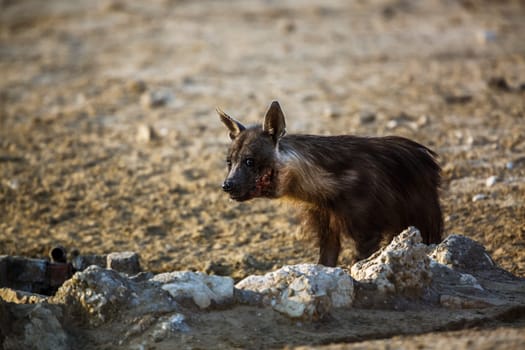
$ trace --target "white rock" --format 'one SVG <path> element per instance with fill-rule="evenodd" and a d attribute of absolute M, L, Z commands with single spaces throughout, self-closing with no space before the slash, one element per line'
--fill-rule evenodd
<path fill-rule="evenodd" d="M 494 175 L 489 177 L 488 177 L 485 182 L 486 187 L 491 187 L 496 183 L 499 181 L 499 177 Z"/>
<path fill-rule="evenodd" d="M 222 304 L 230 301 L 233 297 L 233 279 L 229 277 L 211 276 L 198 272 L 181 271 L 177 272 L 163 273 L 155 276 L 150 280 L 163 283 L 162 288 L 175 298 L 191 298 L 196 305 L 203 309 L 209 307 L 213 301 L 218 304 Z"/>
<path fill-rule="evenodd" d="M 182 332 L 189 332 L 191 328 L 187 325 L 185 316 L 179 313 L 175 313 L 175 314 L 163 321 L 158 323 L 152 333 L 153 341 L 159 342 L 164 340 L 177 333 Z"/>
<path fill-rule="evenodd" d="M 127 279 L 116 271 L 104 269 L 97 266 L 93 265 L 82 271 L 77 273 L 70 279 L 63 284 L 52 299 L 52 303 L 71 305 L 77 305 L 90 316 L 89 322 L 93 325 L 97 326 L 104 322 L 122 305 L 128 302 L 133 298 L 132 292 L 127 285 Z"/>
<path fill-rule="evenodd" d="M 490 256 L 482 245 L 471 239 L 462 235 L 452 234 L 435 247 L 435 249 L 428 255 L 438 263 L 439 263 L 454 269 L 473 271 L 480 269 L 484 270 L 489 269 L 495 266 L 495 264 Z"/>
<path fill-rule="evenodd" d="M 472 202 L 475 202 L 487 199 L 488 197 L 487 195 L 480 193 L 481 194 L 477 194 L 472 197 Z"/>
<path fill-rule="evenodd" d="M 430 258 L 426 255 L 427 247 L 422 241 L 420 233 L 415 227 L 410 227 L 394 238 L 388 246 L 378 251 L 368 258 L 358 262 L 351 267 L 351 274 L 356 280 L 361 281 L 371 282 L 377 285 L 379 292 L 386 293 L 418 293 L 431 283 Z"/>
<path fill-rule="evenodd" d="M 145 143 L 152 141 L 157 140 L 161 137 L 160 136 L 157 132 L 153 127 L 153 126 L 145 124 L 140 124 L 137 129 L 136 138 L 137 143 L 138 142 Z"/>
<path fill-rule="evenodd" d="M 460 276 L 460 280 L 459 280 L 462 285 L 467 285 L 480 290 L 484 290 L 482 286 L 480 285 L 478 281 L 473 275 L 466 273 L 461 273 Z"/>
<path fill-rule="evenodd" d="M 149 109 L 161 107 L 166 105 L 173 100 L 173 94 L 168 90 L 158 90 L 156 91 L 147 91 L 142 94 L 140 98 L 140 103 L 144 109 Z"/>
<path fill-rule="evenodd" d="M 352 305 L 354 294 L 354 288 L 353 281 L 348 272 L 340 268 L 333 268 L 312 264 L 289 265 L 263 276 L 252 275 L 241 281 L 236 285 L 236 289 L 247 290 L 264 294 L 271 306 L 276 310 L 293 318 L 314 319 L 320 318 L 326 314 L 333 308 L 347 307 Z"/>

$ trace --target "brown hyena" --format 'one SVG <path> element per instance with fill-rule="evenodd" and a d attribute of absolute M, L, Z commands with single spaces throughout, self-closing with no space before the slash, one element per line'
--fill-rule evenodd
<path fill-rule="evenodd" d="M 232 142 L 227 156 L 228 174 L 221 188 L 235 200 L 244 201 L 257 197 L 278 198 L 289 198 L 301 203 L 304 215 L 304 227 L 315 234 L 320 250 L 319 263 L 328 266 L 336 266 L 341 247 L 341 239 L 345 234 L 355 242 L 355 259 L 365 258 L 378 249 L 383 239 L 389 239 L 409 226 L 416 226 L 420 231 L 425 243 L 438 243 L 441 239 L 443 224 L 439 198 L 440 168 L 435 159 L 436 154 L 428 148 L 408 139 L 394 136 L 378 137 L 295 135 L 285 135 L 285 118 L 278 102 L 273 101 L 266 113 L 263 124 L 246 127 L 220 110 L 218 112 L 222 121 L 228 129 Z"/>

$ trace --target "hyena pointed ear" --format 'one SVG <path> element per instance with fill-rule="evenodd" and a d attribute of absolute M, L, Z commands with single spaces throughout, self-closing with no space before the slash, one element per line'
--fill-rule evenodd
<path fill-rule="evenodd" d="M 232 140 L 236 138 L 240 133 L 242 131 L 246 129 L 244 125 L 243 125 L 238 121 L 228 115 L 223 111 L 219 108 L 217 106 L 216 110 L 222 121 L 228 129 L 230 131 L 229 135 Z"/>
<path fill-rule="evenodd" d="M 276 144 L 280 138 L 285 135 L 286 131 L 286 127 L 285 118 L 281 108 L 277 101 L 273 101 L 270 106 L 265 116 L 263 127 L 263 131 L 271 135 Z"/>

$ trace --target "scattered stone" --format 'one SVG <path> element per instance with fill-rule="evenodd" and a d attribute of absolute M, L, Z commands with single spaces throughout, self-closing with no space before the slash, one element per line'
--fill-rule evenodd
<path fill-rule="evenodd" d="M 296 31 L 296 26 L 295 22 L 289 19 L 282 19 L 278 21 L 278 27 L 280 31 L 284 33 L 289 34 Z"/>
<path fill-rule="evenodd" d="M 472 101 L 473 97 L 469 94 L 456 94 L 458 95 L 450 94 L 446 94 L 442 96 L 446 103 L 451 104 L 465 104 Z"/>
<path fill-rule="evenodd" d="M 137 94 L 141 94 L 145 92 L 147 88 L 147 87 L 146 83 L 142 80 L 132 80 L 128 82 L 128 86 L 127 86 L 130 91 Z"/>
<path fill-rule="evenodd" d="M 107 255 L 107 268 L 108 268 L 131 275 L 135 275 L 141 271 L 139 259 L 139 256 L 136 252 L 119 252 L 111 253 Z"/>
<path fill-rule="evenodd" d="M 173 98 L 172 93 L 167 90 L 158 90 L 156 91 L 147 91 L 142 94 L 140 98 L 140 102 L 143 108 L 148 109 L 156 108 L 164 106 L 168 104 Z"/>
<path fill-rule="evenodd" d="M 487 83 L 488 87 L 492 88 L 493 89 L 502 91 L 507 92 L 511 92 L 513 89 L 508 83 L 506 79 L 502 77 L 491 77 L 488 81 Z"/>
<path fill-rule="evenodd" d="M 481 194 L 477 194 L 472 197 L 472 202 L 475 202 L 487 199 L 489 197 L 485 194 L 479 193 Z"/>
<path fill-rule="evenodd" d="M 137 129 L 136 138 L 136 142 L 147 143 L 156 140 L 160 139 L 160 135 L 157 132 L 153 127 L 154 126 L 144 124 L 140 124 Z"/>
<path fill-rule="evenodd" d="M 233 299 L 233 279 L 229 277 L 211 276 L 198 272 L 178 271 L 179 272 L 162 273 L 153 277 L 151 281 L 162 283 L 162 289 L 167 291 L 176 300 L 181 300 L 190 299 L 198 306 L 202 309 L 208 308 L 213 303 L 220 305 L 230 303 Z"/>
<path fill-rule="evenodd" d="M 333 105 L 330 105 L 325 108 L 323 112 L 323 117 L 328 118 L 333 118 L 331 119 L 339 118 L 342 114 L 341 109 Z"/>
<path fill-rule="evenodd" d="M 389 120 L 386 124 L 387 129 L 395 129 L 399 127 L 404 127 L 410 129 L 408 130 L 417 131 L 420 127 L 419 122 L 414 120 L 415 118 L 409 115 L 404 112 L 401 112 L 400 114 L 396 116 Z"/>
<path fill-rule="evenodd" d="M 236 284 L 236 288 L 245 291 L 249 291 L 263 295 L 263 303 L 271 305 L 275 310 L 293 318 L 312 320 L 319 319 L 329 313 L 332 308 L 348 307 L 352 305 L 354 293 L 353 280 L 347 272 L 340 268 L 333 268 L 310 264 L 286 266 L 276 271 L 263 275 L 252 275 Z"/>
<path fill-rule="evenodd" d="M 483 45 L 496 41 L 497 37 L 497 35 L 495 31 L 489 30 L 481 30 L 476 33 L 476 38 L 479 43 Z"/>
<path fill-rule="evenodd" d="M 368 124 L 372 123 L 376 121 L 376 114 L 373 112 L 367 111 L 363 111 L 359 113 L 359 122 L 361 125 Z"/>
<path fill-rule="evenodd" d="M 174 334 L 181 332 L 189 332 L 191 328 L 187 325 L 185 315 L 177 313 L 168 318 L 166 321 L 160 322 L 152 332 L 152 337 L 155 342 L 160 342 Z"/>
<path fill-rule="evenodd" d="M 460 284 L 464 285 L 468 285 L 480 290 L 483 290 L 483 287 L 479 284 L 477 280 L 473 275 L 465 273 L 460 273 L 460 277 L 459 280 Z"/>
<path fill-rule="evenodd" d="M 431 258 L 439 263 L 447 266 L 453 269 L 457 269 L 461 271 L 475 271 L 479 269 L 484 269 L 493 268 L 495 264 L 490 256 L 482 245 L 469 238 L 462 235 L 453 234 L 447 237 L 443 242 L 436 246 L 434 250 L 429 254 Z"/>
<path fill-rule="evenodd" d="M 519 167 L 525 164 L 525 157 L 519 157 L 515 159 L 506 163 L 506 168 L 509 170 L 511 170 Z"/>
<path fill-rule="evenodd" d="M 488 177 L 485 182 L 486 187 L 491 187 L 500 180 L 498 176 L 494 175 L 489 177 Z"/>
<path fill-rule="evenodd" d="M 430 268 L 430 260 L 426 253 L 427 251 L 427 245 L 423 244 L 419 230 L 414 227 L 410 227 L 394 238 L 391 243 L 368 258 L 358 262 L 351 267 L 351 273 L 352 277 L 359 281 L 370 282 L 376 285 L 379 292 L 386 294 L 397 293 L 408 295 L 413 294 L 418 295 L 430 284 L 432 274 Z"/>
<path fill-rule="evenodd" d="M 8 187 L 11 189 L 15 191 L 19 189 L 20 185 L 19 180 L 17 179 L 10 179 L 6 181 Z"/>
<path fill-rule="evenodd" d="M 99 8 L 101 12 L 106 12 L 121 11 L 125 9 L 124 4 L 119 0 L 104 0 L 106 1 L 102 1 L 99 5 Z"/>

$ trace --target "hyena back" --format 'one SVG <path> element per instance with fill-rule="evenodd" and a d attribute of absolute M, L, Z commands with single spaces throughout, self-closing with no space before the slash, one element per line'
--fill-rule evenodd
<path fill-rule="evenodd" d="M 438 243 L 441 239 L 443 225 L 441 209 L 439 201 L 440 169 L 431 150 L 409 139 L 394 136 L 369 138 L 346 135 L 339 136 L 285 135 L 285 117 L 277 101 L 273 101 L 266 114 L 263 124 L 247 127 L 218 109 L 219 116 L 229 130 L 232 141 L 227 158 L 229 172 L 222 187 L 234 200 L 245 201 L 256 197 L 288 198 L 302 203 L 304 217 L 303 228 L 313 233 L 317 240 L 320 252 L 319 263 L 328 266 L 335 266 L 341 249 L 341 239 L 345 234 L 355 242 L 355 260 L 365 258 L 378 249 L 383 239 L 389 239 L 409 226 L 416 226 L 420 231 L 425 243 Z"/>

